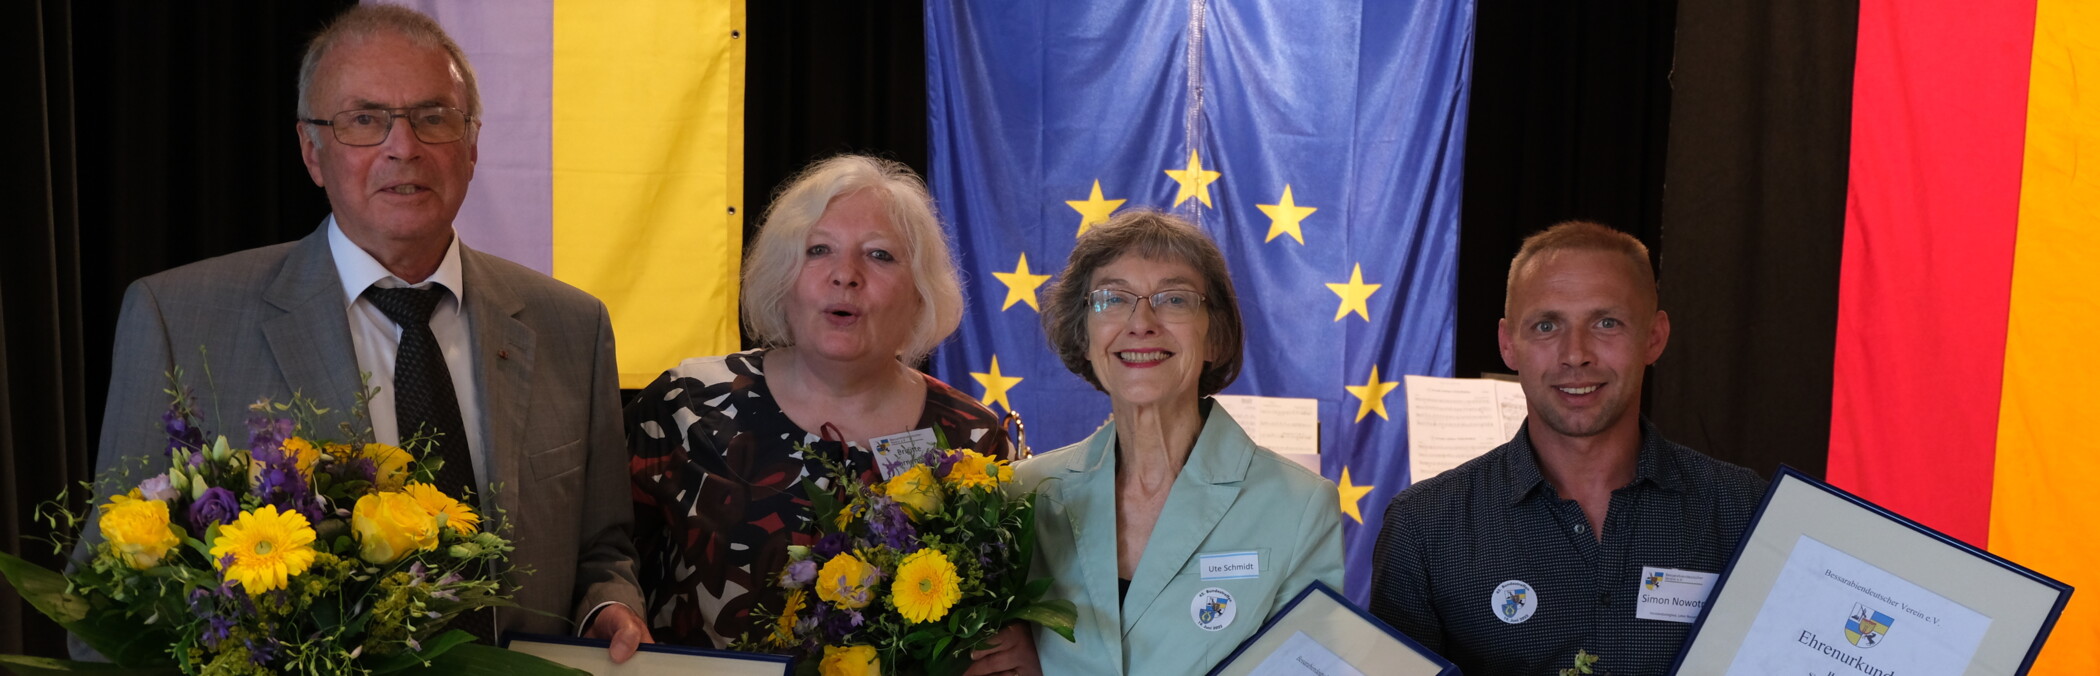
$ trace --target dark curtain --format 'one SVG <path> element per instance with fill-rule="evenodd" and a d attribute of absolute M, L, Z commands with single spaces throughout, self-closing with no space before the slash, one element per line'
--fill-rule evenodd
<path fill-rule="evenodd" d="M 1665 152 L 1671 108 L 1669 76 L 1676 1 L 1589 3 L 1478 3 L 1476 18 L 1475 62 L 1468 122 L 1461 218 L 1455 372 L 1461 377 L 1510 372 L 1499 356 L 1496 336 L 1508 265 L 1525 236 L 1558 222 L 1573 219 L 1595 220 L 1636 234 L 1656 253 L 1660 250 Z"/>
<path fill-rule="evenodd" d="M 7 551 L 49 566 L 61 560 L 38 540 L 50 531 L 32 520 L 34 505 L 90 477 L 106 389 L 116 316 L 125 287 L 141 276 L 216 255 L 297 238 L 313 230 L 327 211 L 325 196 L 308 178 L 298 158 L 293 127 L 297 61 L 304 42 L 349 1 L 230 5 L 145 2 L 89 3 L 45 2 L 4 3 L 8 77 L 15 90 L 32 92 L 8 108 L 6 204 L 14 208 L 0 252 L 0 303 L 5 323 L 0 353 L 0 503 Z M 0 586 L 0 652 L 64 657 L 63 633 L 6 588 Z M 85 498 L 75 489 L 70 507 L 81 511 Z"/>
<path fill-rule="evenodd" d="M 34 539 L 49 534 L 32 519 L 37 504 L 52 497 L 56 489 L 87 477 L 85 409 L 90 398 L 85 392 L 81 286 L 82 279 L 76 191 L 74 95 L 68 25 L 73 18 L 64 3 L 7 3 L 0 20 L 5 29 L 3 64 L 18 96 L 6 110 L 7 133 L 0 154 L 8 179 L 0 189 L 0 201 L 17 209 L 8 219 L 4 246 L 0 246 L 0 432 L 0 532 L 6 552 L 49 567 L 62 560 L 50 546 Z M 0 652 L 18 654 L 63 643 L 63 633 L 20 599 L 11 586 L 0 587 Z"/>
<path fill-rule="evenodd" d="M 1858 3 L 1794 0 L 1743 3 L 1726 0 L 1688 0 L 1679 7 L 1662 236 L 1665 297 L 1676 334 L 1652 376 L 1651 417 L 1674 440 L 1770 477 L 1782 462 L 1820 478 L 1826 470 L 1840 253 L 1843 230 Z"/>

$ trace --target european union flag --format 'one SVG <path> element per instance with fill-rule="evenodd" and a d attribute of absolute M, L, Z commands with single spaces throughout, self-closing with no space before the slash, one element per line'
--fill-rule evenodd
<path fill-rule="evenodd" d="M 1038 293 L 1068 257 L 1077 235 L 1121 208 L 1152 206 L 1184 215 L 1211 234 L 1229 259 L 1246 323 L 1246 367 L 1227 393 L 1319 400 L 1322 472 L 1339 484 L 1348 559 L 1347 592 L 1361 603 L 1368 591 L 1371 553 L 1384 503 L 1409 483 L 1403 374 L 1451 376 L 1458 214 L 1473 21 L 1471 2 L 1285 2 L 1281 0 L 1193 0 L 1189 2 L 986 2 L 931 0 L 926 8 L 931 190 L 955 231 L 971 302 L 960 332 L 933 357 L 934 373 L 997 408 L 1023 412 L 1032 446 L 1042 451 L 1079 441 L 1107 418 L 1108 399 L 1062 366 L 1040 331 Z"/>

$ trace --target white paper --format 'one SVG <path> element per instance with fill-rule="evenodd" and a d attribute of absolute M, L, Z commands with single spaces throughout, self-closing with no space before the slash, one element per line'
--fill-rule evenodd
<path fill-rule="evenodd" d="M 1301 631 L 1297 631 L 1249 673 L 1253 676 L 1363 676 L 1363 672 L 1346 662 L 1336 654 Z"/>
<path fill-rule="evenodd" d="M 1319 412 L 1317 399 L 1250 396 L 1242 395 L 1217 395 L 1213 398 L 1224 408 L 1257 445 L 1304 463 L 1300 456 L 1311 456 L 1314 460 L 1311 466 L 1318 473 L 1318 432 Z"/>
<path fill-rule="evenodd" d="M 1718 577 L 1716 573 L 1644 566 L 1641 579 L 1637 583 L 1636 619 L 1692 623 L 1696 621 L 1710 595 L 1713 583 Z"/>
<path fill-rule="evenodd" d="M 1991 622 L 1990 618 L 1804 535 L 1799 538 L 1730 666 L 1727 674 L 1900 674 L 1904 676 L 1957 675 L 1965 672 Z M 1858 621 L 1866 619 L 1865 632 Z"/>
<path fill-rule="evenodd" d="M 1527 411 L 1524 394 L 1519 383 L 1489 379 L 1468 379 L 1407 375 L 1404 379 L 1408 421 L 1410 474 L 1414 482 L 1422 481 L 1466 462 L 1512 439 L 1523 422 Z"/>
<path fill-rule="evenodd" d="M 925 456 L 937 449 L 938 438 L 931 427 L 903 433 L 870 439 L 871 450 L 875 457 L 880 474 L 886 480 L 916 464 L 923 462 Z"/>

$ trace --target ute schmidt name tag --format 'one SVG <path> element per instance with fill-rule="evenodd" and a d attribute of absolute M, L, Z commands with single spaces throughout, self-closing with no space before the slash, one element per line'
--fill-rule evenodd
<path fill-rule="evenodd" d="M 1258 578 L 1260 574 L 1259 551 L 1242 551 L 1199 555 L 1199 564 L 1201 579 L 1205 581 L 1221 580 L 1252 579 Z"/>

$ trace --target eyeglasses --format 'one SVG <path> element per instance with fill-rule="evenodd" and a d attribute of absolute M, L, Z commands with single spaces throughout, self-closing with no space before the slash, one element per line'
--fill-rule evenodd
<path fill-rule="evenodd" d="M 345 145 L 362 147 L 379 145 L 386 141 L 393 126 L 393 118 L 406 118 L 417 139 L 429 144 L 450 143 L 464 138 L 473 117 L 456 108 L 441 106 L 424 106 L 411 108 L 374 108 L 343 111 L 326 120 L 318 119 L 302 119 L 307 123 L 332 128 L 336 139 Z"/>
<path fill-rule="evenodd" d="M 1190 320 L 1197 316 L 1200 304 L 1206 300 L 1204 296 L 1192 290 L 1165 290 L 1146 296 L 1113 289 L 1098 289 L 1088 293 L 1089 305 L 1094 317 L 1105 319 L 1123 319 L 1133 316 L 1139 299 L 1147 299 L 1155 314 L 1162 320 L 1178 322 Z"/>

